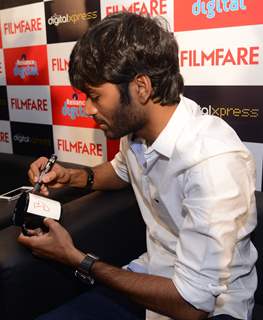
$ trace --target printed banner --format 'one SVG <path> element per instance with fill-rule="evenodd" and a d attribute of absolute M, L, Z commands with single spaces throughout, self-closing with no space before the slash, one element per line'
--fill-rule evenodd
<path fill-rule="evenodd" d="M 67 162 L 75 163 L 90 166 L 94 166 L 102 163 L 107 160 L 107 150 L 106 139 L 104 134 L 100 129 L 79 128 L 63 126 L 53 125 L 54 135 L 54 144 L 55 152 L 59 160 Z"/>
<path fill-rule="evenodd" d="M 49 44 L 47 45 L 48 59 L 48 64 L 50 83 L 52 85 L 70 85 L 69 76 L 68 77 L 69 58 L 72 50 L 76 42 L 64 42 L 66 43 Z"/>
<path fill-rule="evenodd" d="M 7 153 L 13 153 L 12 142 L 10 126 L 10 122 L 8 121 L 4 121 L 0 120 L 0 152 Z"/>
<path fill-rule="evenodd" d="M 4 49 L 4 54 L 6 66 L 6 76 L 8 85 L 48 85 L 49 83 L 46 44 L 41 46 L 24 47 L 16 48 Z"/>
<path fill-rule="evenodd" d="M 262 92 L 263 87 L 252 87 L 248 86 L 244 87 L 234 86 L 220 86 L 216 87 L 208 86 L 194 86 L 185 88 L 185 96 L 195 100 L 200 106 L 204 114 L 209 114 L 221 117 L 231 125 L 243 141 L 263 143 L 262 125 L 263 119 L 263 110 L 261 102 Z"/>
<path fill-rule="evenodd" d="M 1 11 L 1 25 L 3 40 L 2 38 L 4 48 L 9 48 L 42 44 L 46 44 L 46 28 L 45 24 L 44 3 L 38 3 L 19 7 L 15 7 L 11 9 Z"/>
<path fill-rule="evenodd" d="M 181 71 L 184 77 L 186 85 L 249 85 L 253 86 L 263 85 L 263 24 L 256 26 L 250 26 L 220 29 L 201 30 L 176 33 L 176 37 L 179 44 L 180 50 L 179 56 Z"/>
<path fill-rule="evenodd" d="M 48 124 L 52 124 L 52 116 L 49 86 L 39 86 L 35 87 L 31 86 L 8 86 L 8 100 L 10 119 L 11 121 L 22 122 L 35 123 Z"/>
<path fill-rule="evenodd" d="M 90 25 L 100 20 L 100 2 L 96 0 L 77 0 L 71 1 L 59 0 L 48 2 L 45 3 L 45 9 L 47 32 L 47 43 L 53 43 L 62 42 L 75 41 L 80 38 L 83 33 L 88 29 Z"/>
<path fill-rule="evenodd" d="M 52 126 L 48 125 L 40 124 L 25 123 L 15 122 L 11 122 L 11 126 L 13 147 L 13 152 L 17 154 L 33 156 L 34 157 L 43 156 L 50 157 L 50 155 L 54 153 Z"/>
<path fill-rule="evenodd" d="M 175 8 L 174 11 L 174 31 L 182 31 L 199 29 L 220 28 L 235 26 L 252 25 L 263 24 L 263 14 L 262 16 L 263 5 L 262 0 L 183 0 L 185 1 L 175 0 L 174 3 Z"/>

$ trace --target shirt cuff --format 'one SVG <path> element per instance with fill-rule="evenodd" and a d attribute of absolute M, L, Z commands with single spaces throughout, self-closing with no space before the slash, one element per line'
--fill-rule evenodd
<path fill-rule="evenodd" d="M 173 276 L 172 280 L 178 291 L 183 298 L 185 300 L 196 308 L 208 312 L 214 311 L 216 297 L 220 294 L 226 291 L 227 289 L 226 285 L 214 285 L 210 283 L 204 282 L 201 283 L 200 281 L 187 277 L 183 274 L 178 272 Z"/>

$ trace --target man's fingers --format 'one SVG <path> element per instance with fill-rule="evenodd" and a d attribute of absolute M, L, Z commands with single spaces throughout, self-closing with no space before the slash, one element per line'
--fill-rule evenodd
<path fill-rule="evenodd" d="M 60 227 L 60 224 L 54 220 L 50 218 L 45 218 L 43 222 L 44 222 L 45 226 L 47 226 L 51 232 L 52 231 L 53 231 L 59 227 Z"/>
<path fill-rule="evenodd" d="M 29 177 L 32 182 L 36 182 L 38 179 L 40 172 L 40 170 L 44 167 L 48 160 L 48 159 L 44 157 L 40 157 L 35 161 L 32 164 L 31 162 L 30 168 L 28 172 Z"/>

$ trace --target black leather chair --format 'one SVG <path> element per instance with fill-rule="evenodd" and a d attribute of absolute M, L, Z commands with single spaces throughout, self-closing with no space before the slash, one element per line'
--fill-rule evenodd
<path fill-rule="evenodd" d="M 85 252 L 93 252 L 106 261 L 119 266 L 124 265 L 142 253 L 146 250 L 145 239 L 145 226 L 132 190 L 128 188 L 124 190 L 109 192 L 96 192 L 86 195 L 81 194 L 79 190 L 62 190 L 51 195 L 63 202 L 63 218 L 62 223 L 70 232 L 76 245 Z M 0 231 L 0 318 L 6 320 L 32 320 L 38 315 L 46 312 L 88 289 L 75 278 L 72 270 L 59 264 L 34 257 L 29 250 L 19 245 L 16 240 L 20 229 L 9 224 L 12 211 L 12 205 L 0 209 L 0 226 L 1 222 L 2 211 L 5 211 L 5 221 L 9 221 Z M 257 266 L 259 283 L 255 296 L 254 320 L 261 320 L 263 316 L 263 277 L 262 272 L 263 268 L 263 254 L 262 250 L 263 238 L 263 192 L 256 192 L 258 216 L 258 225 L 253 235 L 253 241 L 258 250 L 259 255 Z M 25 171 L 25 167 L 20 163 L 21 170 Z"/>
<path fill-rule="evenodd" d="M 252 237 L 253 242 L 258 251 L 257 269 L 258 277 L 258 286 L 255 295 L 255 300 L 256 304 L 254 309 L 253 320 L 262 320 L 263 318 L 263 192 L 256 192 L 257 211 L 258 223 L 257 227 Z"/>

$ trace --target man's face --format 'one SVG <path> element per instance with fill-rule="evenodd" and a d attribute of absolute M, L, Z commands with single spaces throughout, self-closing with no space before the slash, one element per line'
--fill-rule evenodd
<path fill-rule="evenodd" d="M 86 112 L 93 117 L 96 122 L 104 132 L 107 138 L 113 139 L 117 139 L 130 133 L 135 133 L 143 127 L 146 121 L 145 114 L 142 107 L 136 102 L 131 92 L 131 98 L 129 104 L 122 103 L 119 88 L 115 85 L 108 82 L 97 87 L 87 86 L 87 91 Z"/>

